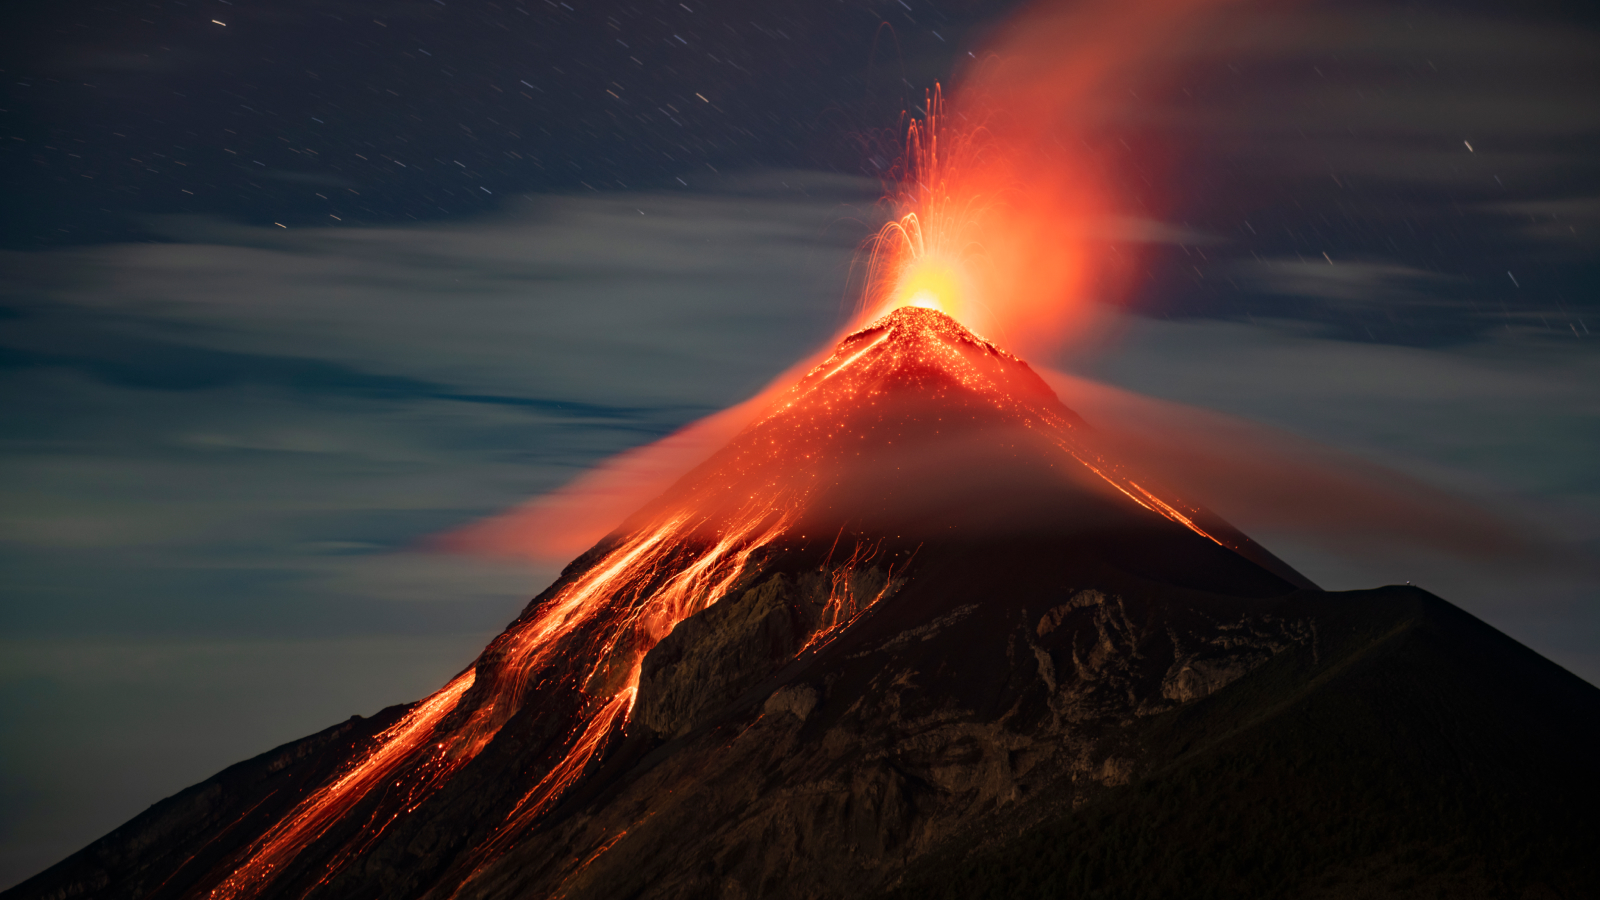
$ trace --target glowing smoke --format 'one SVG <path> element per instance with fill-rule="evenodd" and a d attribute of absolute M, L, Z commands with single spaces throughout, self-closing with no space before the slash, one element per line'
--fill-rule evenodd
<path fill-rule="evenodd" d="M 1115 246 L 1106 240 L 1107 223 L 1160 217 L 1165 199 L 1138 178 L 1138 190 L 1126 189 L 1130 170 L 1159 168 L 1159 159 L 1134 159 L 1116 130 L 1133 94 L 1159 90 L 1175 62 L 1209 37 L 1232 0 L 1130 0 L 1069 5 L 1041 2 L 1028 6 L 1001 27 L 984 53 L 976 54 L 949 101 L 933 92 L 922 119 L 914 121 L 888 197 L 894 216 L 871 247 L 870 278 L 856 316 L 835 338 L 900 305 L 938 308 L 1025 358 L 1048 354 L 1087 329 L 1129 288 L 1136 252 L 1127 241 Z M 1357 532 L 1369 540 L 1417 543 L 1465 557 L 1526 546 L 1491 515 L 1411 479 L 1273 430 L 1175 404 L 1163 404 L 1078 378 L 1045 372 L 1068 406 L 1079 407 L 1113 449 L 1177 489 L 1247 525 L 1264 525 L 1344 550 Z M 607 460 L 563 489 L 439 539 L 439 546 L 458 551 L 565 561 L 593 544 L 737 433 L 823 357 L 819 352 L 782 373 L 749 401 L 688 426 L 667 438 Z"/>

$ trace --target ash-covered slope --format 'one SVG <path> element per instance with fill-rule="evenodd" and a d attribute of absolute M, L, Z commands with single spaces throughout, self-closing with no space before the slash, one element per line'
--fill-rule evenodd
<path fill-rule="evenodd" d="M 928 892 L 942 884 L 1011 890 L 991 868 L 1058 831 L 1080 836 L 1052 845 L 1069 871 L 1089 809 L 1121 810 L 1122 798 L 1235 746 L 1281 745 L 1275 728 L 1305 719 L 1336 734 L 1419 734 L 1407 744 L 1354 743 L 1346 768 L 1307 774 L 1319 786 L 1385 771 L 1387 751 L 1476 770 L 1537 759 L 1528 784 L 1566 779 L 1556 805 L 1594 799 L 1571 787 L 1578 744 L 1590 745 L 1599 693 L 1442 602 L 1418 593 L 1328 596 L 1217 518 L 1105 458 L 1089 431 L 1024 364 L 932 310 L 903 309 L 840 342 L 774 409 L 572 565 L 466 670 L 435 696 L 273 751 L 168 800 L 5 897 L 857 897 L 895 888 Z M 1415 706 L 1374 704 L 1347 674 L 1397 658 L 1398 671 L 1429 666 L 1441 700 L 1418 720 Z M 1527 706 L 1559 701 L 1573 716 L 1560 720 L 1504 719 L 1550 752 L 1481 750 L 1461 716 L 1482 717 L 1491 731 L 1528 694 Z M 1451 618 L 1436 659 L 1397 638 L 1433 616 Z M 1494 704 L 1458 696 L 1484 679 L 1512 686 Z M 1274 889 L 1318 873 L 1291 864 Z"/>

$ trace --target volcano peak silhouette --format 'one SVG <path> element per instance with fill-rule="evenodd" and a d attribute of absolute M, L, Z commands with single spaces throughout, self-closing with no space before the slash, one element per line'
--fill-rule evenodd
<path fill-rule="evenodd" d="M 1357 893 L 1428 856 L 1492 853 L 1535 861 L 1541 883 L 1581 892 L 1592 883 L 1593 791 L 1530 791 L 1523 782 L 1584 778 L 1600 721 L 1600 692 L 1441 600 L 1412 587 L 1329 595 L 1219 518 L 1102 453 L 1092 430 L 1023 362 L 936 310 L 904 306 L 849 336 L 738 435 L 575 561 L 457 677 L 428 699 L 348 722 L 248 761 L 169 799 L 5 897 L 185 898 L 750 897 L 966 896 L 1191 896 L 1196 884 L 1227 884 L 1231 896 L 1280 896 L 1337 875 Z M 1428 884 L 1465 895 L 1500 889 L 1529 870 L 1434 867 Z M 1195 824 L 1193 810 L 1232 803 L 1255 794 L 1258 824 Z M 1338 802 L 1348 817 L 1297 843 L 1309 805 Z M 1505 853 L 1507 816 L 1542 835 L 1535 857 Z M 1392 862 L 1386 841 L 1351 843 L 1350 830 L 1379 832 L 1411 855 Z M 1442 829 L 1433 811 L 1451 803 L 1474 809 Z M 1264 870 L 1249 861 L 1280 851 L 1297 862 Z M 1540 735 L 1537 745 L 1507 744 L 1505 734 Z"/>

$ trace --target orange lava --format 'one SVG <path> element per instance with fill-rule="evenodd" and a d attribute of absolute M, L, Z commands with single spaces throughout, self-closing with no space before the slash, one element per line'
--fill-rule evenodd
<path fill-rule="evenodd" d="M 385 789 L 401 768 L 409 769 L 395 786 L 404 792 L 400 803 L 391 805 L 396 810 L 383 821 L 372 820 L 363 828 L 359 843 L 346 848 L 339 861 L 346 860 L 377 839 L 395 816 L 412 807 L 459 767 L 460 761 L 441 743 L 431 747 L 434 728 L 474 683 L 474 670 L 468 670 L 411 710 L 400 721 L 376 737 L 375 746 L 305 800 L 253 845 L 245 861 L 208 893 L 212 898 L 252 897 L 263 888 L 307 845 L 350 811 L 352 805 L 372 791 Z"/>

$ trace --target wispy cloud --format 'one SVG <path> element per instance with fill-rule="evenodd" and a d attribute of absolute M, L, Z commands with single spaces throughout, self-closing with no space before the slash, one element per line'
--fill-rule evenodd
<path fill-rule="evenodd" d="M 321 592 L 357 557 L 406 551 L 424 534 L 552 488 L 596 458 L 649 439 L 753 390 L 841 319 L 844 282 L 863 226 L 849 199 L 870 205 L 870 186 L 837 177 L 779 172 L 730 178 L 726 194 L 549 199 L 468 226 L 286 231 L 178 218 L 163 223 L 175 242 L 8 256 L 3 263 L 15 276 L 0 329 L 0 383 L 10 415 L 0 448 L 8 475 L 0 482 L 0 553 L 70 552 L 107 555 L 90 569 L 137 574 L 124 590 L 139 594 L 138 577 L 171 587 L 154 569 L 272 569 L 299 591 Z M 96 603 L 81 593 L 67 608 L 22 600 L 9 619 L 30 628 L 64 628 Z M 227 628 L 222 615 L 205 617 L 210 627 Z"/>
<path fill-rule="evenodd" d="M 1239 275 L 1248 288 L 1262 293 L 1305 298 L 1318 298 L 1343 303 L 1377 305 L 1430 305 L 1445 302 L 1440 290 L 1462 283 L 1461 278 L 1388 262 L 1334 261 L 1329 257 L 1315 259 L 1267 259 L 1239 265 Z"/>
<path fill-rule="evenodd" d="M 1600 72 L 1596 34 L 1568 21 L 1542 21 L 1537 18 L 1355 5 L 1341 10 L 1248 9 L 1222 19 L 1187 51 L 1189 59 L 1214 67 L 1223 77 L 1154 115 L 1172 125 L 1196 130 L 1271 169 L 1296 168 L 1315 172 L 1492 186 L 1491 172 L 1535 176 L 1557 159 L 1592 162 L 1579 146 L 1560 148 L 1546 142 L 1600 129 L 1600 116 L 1577 72 Z"/>
<path fill-rule="evenodd" d="M 1115 384 L 1156 397 L 1229 413 L 1402 474 L 1441 498 L 1448 496 L 1494 512 L 1525 549 L 1509 554 L 1469 554 L 1444 546 L 1453 531 L 1476 527 L 1470 512 L 1409 537 L 1403 518 L 1363 526 L 1336 507 L 1358 496 L 1329 497 L 1330 510 L 1287 509 L 1275 504 L 1316 494 L 1316 485 L 1286 485 L 1279 496 L 1268 496 L 1274 473 L 1233 487 L 1219 481 L 1218 511 L 1321 584 L 1339 590 L 1410 579 L 1460 604 L 1547 653 L 1579 666 L 1586 678 L 1600 677 L 1600 669 L 1584 657 L 1600 626 L 1600 497 L 1589 464 L 1600 440 L 1600 361 L 1585 342 L 1544 337 L 1541 332 L 1501 330 L 1494 339 L 1443 349 L 1353 343 L 1268 323 L 1144 322 L 1131 325 L 1117 354 L 1101 360 L 1094 373 Z M 1207 466 L 1204 449 L 1214 438 L 1198 435 L 1199 457 L 1181 453 L 1184 465 Z M 1300 450 L 1291 461 L 1315 468 L 1319 454 Z M 1403 483 L 1393 499 L 1407 500 Z M 1316 530 L 1343 532 L 1318 537 Z"/>
<path fill-rule="evenodd" d="M 1471 342 L 1505 328 L 1584 335 L 1587 321 L 1600 315 L 1593 282 L 1594 201 L 1600 173 L 1592 148 L 1600 117 L 1587 85 L 1600 77 L 1600 43 L 1592 25 L 1532 8 L 1463 11 L 1355 3 L 1321 6 L 1244 4 L 1229 10 L 1174 51 L 1172 80 L 1105 99 L 1108 119 L 1160 146 L 1180 175 L 1169 181 L 1172 203 L 1193 226 L 1232 239 L 1178 259 L 1165 278 L 1152 276 L 1149 305 L 1165 313 L 1241 319 L 1269 317 L 1306 324 L 1347 340 L 1421 346 Z"/>

